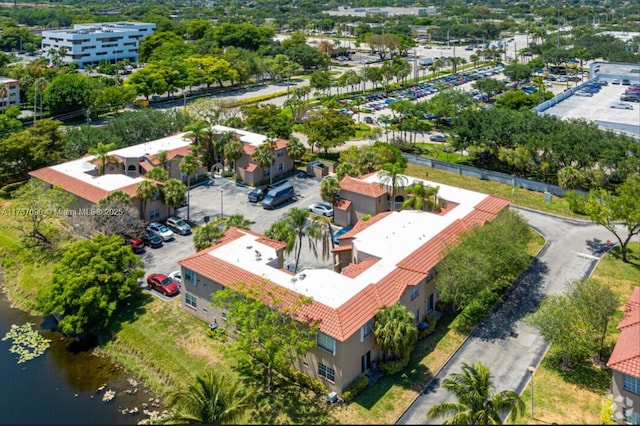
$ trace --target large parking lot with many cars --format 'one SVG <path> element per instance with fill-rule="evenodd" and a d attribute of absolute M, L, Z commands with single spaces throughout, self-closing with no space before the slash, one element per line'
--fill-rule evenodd
<path fill-rule="evenodd" d="M 296 199 L 273 210 L 266 210 L 258 203 L 249 202 L 248 195 L 254 188 L 216 177 L 211 184 L 199 186 L 191 189 L 190 195 L 189 218 L 191 223 L 204 226 L 206 217 L 213 221 L 223 213 L 225 217 L 234 214 L 241 214 L 251 222 L 251 230 L 262 233 L 268 229 L 272 223 L 282 218 L 290 208 L 297 207 L 308 210 L 311 205 L 322 202 L 319 191 L 321 179 L 315 178 L 293 176 L 286 180 L 295 187 Z M 178 261 L 196 252 L 193 243 L 193 233 L 188 235 L 180 235 L 176 233 L 173 240 L 164 242 L 163 246 L 158 248 L 146 247 L 145 252 L 140 255 L 144 262 L 146 274 L 159 273 L 167 275 L 179 269 Z M 175 215 L 187 219 L 187 206 L 175 210 Z M 166 299 L 168 298 L 156 291 L 152 291 L 153 295 Z M 144 280 L 146 284 L 146 275 Z"/>

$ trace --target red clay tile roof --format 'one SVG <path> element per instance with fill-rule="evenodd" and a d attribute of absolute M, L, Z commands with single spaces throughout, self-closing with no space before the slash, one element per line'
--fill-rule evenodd
<path fill-rule="evenodd" d="M 357 264 L 351 263 L 342 269 L 342 274 L 350 278 L 354 278 L 364 271 L 372 265 L 376 263 L 380 259 L 374 258 L 369 258 L 371 259 L 366 259 Z"/>
<path fill-rule="evenodd" d="M 340 198 L 334 202 L 334 208 L 341 210 L 347 210 L 352 204 L 353 203 L 349 200 L 343 199 Z"/>
<path fill-rule="evenodd" d="M 510 204 L 510 200 L 492 195 L 490 195 L 475 206 L 474 209 L 496 215 L 503 209 Z"/>
<path fill-rule="evenodd" d="M 193 152 L 191 149 L 191 145 L 185 145 L 185 146 L 168 151 L 167 152 L 166 161 L 170 161 L 177 157 L 185 157 L 186 155 L 193 154 Z M 152 154 L 154 155 L 145 156 L 150 163 L 155 166 L 160 165 L 159 154 Z"/>
<path fill-rule="evenodd" d="M 141 160 L 143 161 L 139 161 L 139 165 L 146 171 L 149 171 L 153 169 L 154 168 L 153 165 L 148 162 L 149 161 Z"/>
<path fill-rule="evenodd" d="M 256 148 L 257 147 L 249 143 L 243 143 L 243 149 L 244 153 L 250 156 L 252 156 L 252 155 Z"/>
<path fill-rule="evenodd" d="M 630 297 L 625 306 L 625 311 L 618 327 L 621 331 L 618 340 L 608 361 L 607 366 L 622 373 L 638 378 L 640 378 L 640 287 L 635 287 L 631 297 Z"/>
<path fill-rule="evenodd" d="M 259 167 L 254 163 L 249 163 L 242 168 L 248 172 L 253 172 Z"/>
<path fill-rule="evenodd" d="M 407 286 L 414 286 L 422 280 L 426 278 L 426 274 L 421 273 L 408 270 L 406 269 L 398 268 L 395 269 L 379 281 L 374 285 L 377 291 L 380 302 L 380 305 L 390 306 L 398 301 L 405 290 Z"/>
<path fill-rule="evenodd" d="M 478 210 L 474 210 L 474 211 L 465 216 L 462 220 L 470 226 L 477 225 L 482 225 L 487 222 L 493 220 L 497 215 Z"/>
<path fill-rule="evenodd" d="M 443 256 L 443 252 L 447 245 L 455 242 L 458 236 L 469 227 L 461 220 L 457 220 L 451 224 L 421 246 L 415 251 L 400 262 L 397 266 L 401 268 L 421 273 L 426 275 L 429 271 L 439 263 Z"/>
<path fill-rule="evenodd" d="M 45 167 L 34 171 L 28 172 L 30 176 L 37 178 L 52 185 L 60 187 L 66 191 L 81 198 L 89 201 L 93 203 L 97 203 L 109 194 L 109 191 L 95 186 L 91 184 L 67 175 L 49 167 Z"/>
<path fill-rule="evenodd" d="M 349 176 L 345 176 L 340 183 L 339 187 L 343 190 L 364 195 L 367 196 L 376 198 L 388 193 L 384 186 L 377 183 L 368 183 L 361 180 Z"/>
<path fill-rule="evenodd" d="M 337 252 L 349 250 L 352 250 L 352 245 L 346 245 L 344 246 L 338 246 L 334 247 L 331 251 L 333 252 Z"/>

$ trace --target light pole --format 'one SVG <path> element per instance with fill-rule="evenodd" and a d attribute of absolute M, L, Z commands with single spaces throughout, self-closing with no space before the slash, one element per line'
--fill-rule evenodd
<path fill-rule="evenodd" d="M 220 199 L 221 207 L 220 218 L 223 218 L 223 191 L 221 188 L 220 193 Z"/>
<path fill-rule="evenodd" d="M 531 418 L 534 419 L 534 391 L 533 376 L 534 371 L 535 373 L 536 368 L 532 366 L 528 366 L 528 370 L 530 373 L 531 394 Z"/>

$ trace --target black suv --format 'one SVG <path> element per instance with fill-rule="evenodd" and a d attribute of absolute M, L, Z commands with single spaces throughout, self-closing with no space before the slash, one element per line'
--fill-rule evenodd
<path fill-rule="evenodd" d="M 255 188 L 249 193 L 248 198 L 249 201 L 255 203 L 262 201 L 266 195 L 269 189 L 265 188 Z"/>

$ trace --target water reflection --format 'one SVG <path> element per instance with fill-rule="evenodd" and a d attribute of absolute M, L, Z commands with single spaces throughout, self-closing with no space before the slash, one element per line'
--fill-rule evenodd
<path fill-rule="evenodd" d="M 131 391 L 135 388 L 127 381 L 133 378 L 108 358 L 96 356 L 89 350 L 81 350 L 74 339 L 50 330 L 56 326 L 50 318 L 33 316 L 10 307 L 5 295 L 0 292 L 0 339 L 8 332 L 12 324 L 21 325 L 27 322 L 34 324 L 34 329 L 39 329 L 45 338 L 51 340 L 50 346 L 42 356 L 18 365 L 16 355 L 9 352 L 11 341 L 0 341 L 0 424 L 136 424 L 145 418 L 143 410 L 155 396 L 139 385 L 135 394 Z M 102 401 L 103 394 L 109 389 L 117 392 L 114 401 L 106 403 Z M 138 415 L 122 414 L 122 411 L 131 411 L 135 406 L 139 409 Z M 148 407 L 155 411 L 163 407 Z"/>

